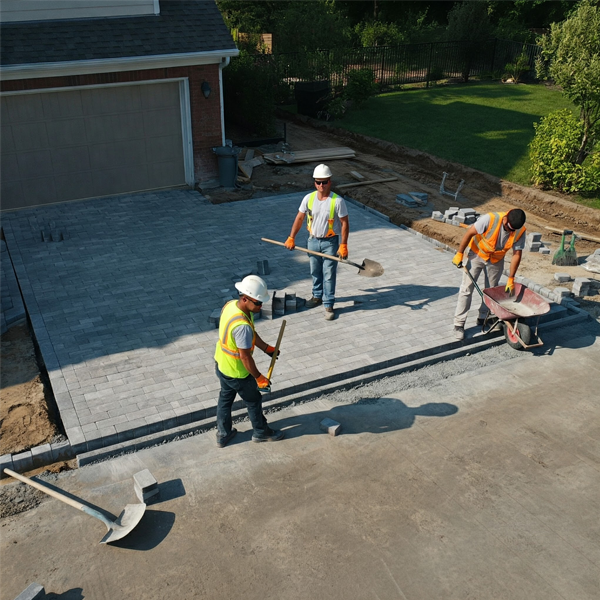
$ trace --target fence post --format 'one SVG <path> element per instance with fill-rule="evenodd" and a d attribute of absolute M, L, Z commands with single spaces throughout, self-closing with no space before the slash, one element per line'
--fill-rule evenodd
<path fill-rule="evenodd" d="M 428 66 L 426 76 L 426 88 L 430 87 L 429 86 L 431 69 L 432 60 L 433 48 L 433 42 L 430 42 L 430 50 L 429 55 Z"/>

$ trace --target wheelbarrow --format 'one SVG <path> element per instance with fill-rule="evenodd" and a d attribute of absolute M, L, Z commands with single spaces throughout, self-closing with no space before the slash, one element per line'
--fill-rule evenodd
<path fill-rule="evenodd" d="M 540 317 L 550 311 L 550 304 L 540 296 L 522 284 L 515 283 L 514 295 L 510 296 L 505 290 L 505 286 L 486 288 L 482 291 L 466 266 L 462 267 L 470 278 L 488 309 L 488 313 L 481 328 L 485 335 L 500 325 L 503 329 L 508 344 L 515 349 L 527 349 L 542 346 L 543 343 L 537 332 Z M 530 319 L 536 318 L 533 332 L 530 323 Z"/>

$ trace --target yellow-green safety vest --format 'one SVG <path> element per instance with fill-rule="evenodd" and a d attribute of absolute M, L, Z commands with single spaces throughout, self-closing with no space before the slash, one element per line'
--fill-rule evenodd
<path fill-rule="evenodd" d="M 330 204 L 329 211 L 330 213 L 328 221 L 328 230 L 325 236 L 326 238 L 335 236 L 336 234 L 333 228 L 335 212 L 335 208 L 336 198 L 338 198 L 338 194 L 332 193 L 330 199 Z M 307 228 L 310 235 L 312 235 L 311 227 L 313 218 L 312 209 L 314 202 L 317 197 L 317 190 L 310 195 L 307 205 Z"/>
<path fill-rule="evenodd" d="M 219 327 L 219 339 L 217 343 L 214 357 L 217 363 L 220 372 L 224 375 L 229 377 L 243 379 L 250 374 L 244 366 L 238 349 L 232 334 L 235 328 L 244 325 L 248 325 L 252 328 L 253 334 L 251 352 L 254 352 L 256 337 L 252 312 L 249 318 L 237 305 L 237 300 L 232 300 L 224 306 L 220 316 Z"/>

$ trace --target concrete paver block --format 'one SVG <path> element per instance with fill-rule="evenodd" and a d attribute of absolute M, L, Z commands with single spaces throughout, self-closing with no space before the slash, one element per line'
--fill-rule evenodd
<path fill-rule="evenodd" d="M 566 297 L 570 297 L 571 292 L 569 288 L 563 287 L 557 287 L 555 288 L 554 289 L 554 295 L 556 299 L 560 302 L 561 299 Z"/>
<path fill-rule="evenodd" d="M 46 595 L 44 587 L 36 583 L 32 583 L 22 592 L 14 600 L 44 600 L 46 597 Z"/>
<path fill-rule="evenodd" d="M 4 472 L 5 467 L 14 471 L 12 456 L 11 454 L 6 454 L 1 456 L 0 457 L 0 478 L 8 477 Z"/>
<path fill-rule="evenodd" d="M 33 466 L 36 467 L 47 465 L 52 463 L 52 450 L 50 444 L 45 444 L 38 446 L 31 449 L 32 456 Z"/>
<path fill-rule="evenodd" d="M 157 481 L 148 469 L 145 469 L 141 471 L 134 474 L 133 477 L 135 486 L 145 493 L 157 488 Z"/>
<path fill-rule="evenodd" d="M 326 432 L 332 436 L 337 436 L 341 431 L 341 424 L 335 420 L 328 418 L 324 418 L 320 423 L 320 429 Z"/>
<path fill-rule="evenodd" d="M 571 276 L 567 273 L 558 272 L 554 274 L 554 279 L 560 283 L 564 283 L 572 280 Z"/>
<path fill-rule="evenodd" d="M 33 460 L 31 450 L 16 454 L 13 454 L 13 469 L 17 472 L 22 472 L 27 471 L 33 468 Z"/>

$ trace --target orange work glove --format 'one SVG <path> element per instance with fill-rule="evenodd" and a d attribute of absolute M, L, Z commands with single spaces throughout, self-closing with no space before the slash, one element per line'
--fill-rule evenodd
<path fill-rule="evenodd" d="M 459 252 L 457 252 L 454 257 L 452 261 L 453 264 L 459 268 L 462 268 L 463 264 L 462 265 L 463 259 L 463 253 Z"/>
<path fill-rule="evenodd" d="M 339 258 L 343 259 L 347 259 L 348 257 L 348 248 L 347 244 L 340 244 L 337 254 Z"/>
<path fill-rule="evenodd" d="M 515 291 L 514 277 L 509 277 L 505 288 L 505 292 L 509 294 L 509 296 L 513 296 Z"/>
<path fill-rule="evenodd" d="M 259 389 L 264 389 L 269 387 L 270 385 L 270 381 L 266 377 L 261 374 L 258 378 L 256 378 L 257 385 Z"/>
<path fill-rule="evenodd" d="M 270 356 L 272 357 L 275 351 L 275 347 L 267 345 L 267 348 L 265 349 L 265 353 Z M 278 350 L 277 353 L 277 358 L 278 358 L 280 354 L 280 350 Z"/>
<path fill-rule="evenodd" d="M 285 245 L 286 248 L 290 250 L 294 250 L 295 246 L 295 242 L 294 238 L 290 236 L 291 237 L 288 237 L 284 245 Z"/>

